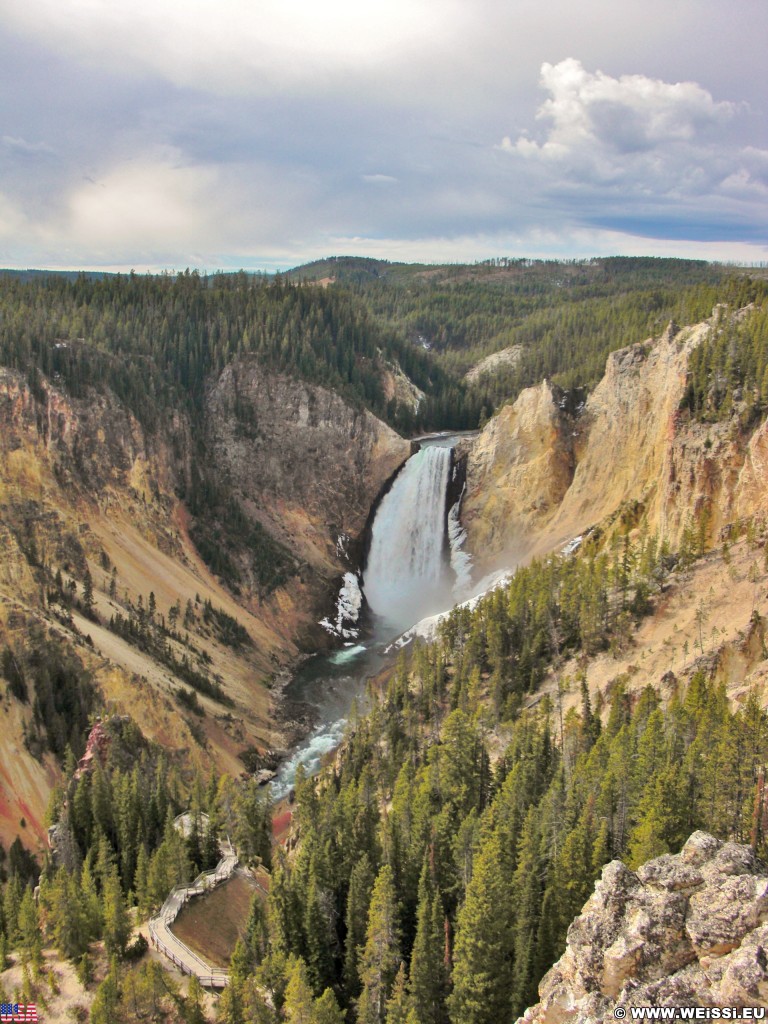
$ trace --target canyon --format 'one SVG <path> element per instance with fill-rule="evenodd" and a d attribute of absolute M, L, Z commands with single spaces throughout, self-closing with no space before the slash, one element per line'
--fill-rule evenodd
<path fill-rule="evenodd" d="M 344 574 L 362 569 L 365 527 L 385 488 L 412 453 L 412 445 L 375 416 L 332 391 L 238 358 L 208 382 L 202 414 L 204 450 L 229 501 L 287 556 L 284 577 L 271 591 L 260 586 L 248 545 L 230 541 L 240 583 L 234 587 L 209 570 L 191 538 L 194 519 L 185 500 L 198 451 L 188 412 L 170 411 L 155 430 L 149 430 L 109 391 L 77 399 L 47 379 L 35 394 L 21 373 L 0 370 L 0 640 L 21 644 L 33 624 L 43 627 L 73 649 L 92 675 L 109 709 L 133 714 L 146 734 L 194 765 L 213 760 L 219 770 L 239 775 L 244 750 L 262 756 L 282 743 L 274 722 L 273 694 L 305 653 L 334 643 L 318 624 L 331 611 Z M 687 524 L 704 519 L 708 544 L 719 544 L 731 525 L 767 514 L 768 422 L 742 429 L 738 415 L 706 425 L 680 412 L 690 354 L 717 326 L 720 310 L 709 321 L 680 329 L 671 324 L 658 337 L 611 353 L 602 379 L 585 400 L 544 380 L 498 410 L 477 437 L 459 441 L 454 458 L 467 472 L 460 517 L 476 580 L 493 569 L 508 569 L 593 531 L 640 524 L 677 545 Z M 201 693 L 202 717 L 191 714 L 174 698 L 179 682 L 171 669 L 105 626 L 110 617 L 149 599 L 151 592 L 157 615 L 167 619 L 175 603 L 192 608 L 187 634 L 231 703 L 225 707 Z M 20 740 L 29 711 L 9 696 L 3 705 L 7 729 L 19 735 L 15 757 L 4 759 L 0 835 L 7 843 L 23 821 L 31 845 L 42 839 L 44 808 L 58 770 L 48 754 L 38 761 L 27 755 Z M 744 584 L 734 588 L 734 571 L 701 566 L 691 571 L 707 577 L 709 614 L 731 593 L 719 646 L 722 663 L 740 662 L 735 686 L 743 692 L 764 670 L 761 648 L 747 639 L 748 603 L 762 608 L 763 598 L 746 579 L 753 558 L 734 553 Z M 678 605 L 675 631 L 657 616 L 644 625 L 649 664 L 683 677 L 691 671 L 700 591 L 695 580 L 688 591 L 672 588 L 663 607 Z M 81 581 L 86 567 L 93 581 L 96 621 L 50 602 L 34 571 L 41 564 L 62 570 L 65 581 Z M 636 675 L 640 651 L 594 659 L 585 668 L 591 687 L 606 689 L 616 677 Z M 250 639 L 242 646 L 225 644 L 201 617 L 206 603 L 233 619 Z"/>
<path fill-rule="evenodd" d="M 724 388 L 701 372 L 701 355 L 760 313 L 755 305 L 719 306 L 699 324 L 661 326 L 653 338 L 621 347 L 617 338 L 599 380 L 579 388 L 545 380 L 518 390 L 478 430 L 408 439 L 422 403 L 432 401 L 391 359 L 336 350 L 348 383 L 333 383 L 330 364 L 312 364 L 313 381 L 231 341 L 224 359 L 215 348 L 195 387 L 142 402 L 114 375 L 97 386 L 78 370 L 72 341 L 54 340 L 46 372 L 0 368 L 0 663 L 8 754 L 0 760 L 0 841 L 42 853 L 50 818 L 56 857 L 92 842 L 86 799 L 102 773 L 138 793 L 138 775 L 127 781 L 132 758 L 163 779 L 177 814 L 189 785 L 210 814 L 225 813 L 239 852 L 262 857 L 286 844 L 275 886 L 287 886 L 298 906 L 317 896 L 311 850 L 355 843 L 379 872 L 377 887 L 392 869 L 383 847 L 393 841 L 412 985 L 418 982 L 428 918 L 431 950 L 451 973 L 439 998 L 453 1021 L 484 987 L 527 1022 L 608 1019 L 617 1003 L 763 1000 L 764 870 L 751 851 L 722 838 L 744 836 L 768 667 L 768 432 L 763 391 L 753 385 Z M 332 919 L 286 924 L 286 948 L 300 950 L 303 932 L 322 941 L 340 936 L 327 978 L 338 971 L 346 931 Z M 697 763 L 715 734 L 719 766 L 730 740 L 753 745 L 731 775 Z M 519 370 L 527 356 L 481 361 L 474 388 Z M 475 941 L 494 940 L 504 984 L 473 965 Z M 684 797 L 665 803 L 636 765 L 669 762 L 658 778 Z M 351 877 L 327 875 L 326 905 L 343 907 Z M 276 824 L 259 786 L 278 772 L 272 796 L 285 797 Z M 285 294 L 313 323 L 317 311 L 300 287 Z M 418 869 L 430 849 L 441 897 Z M 153 790 L 158 820 L 145 828 L 160 842 L 164 800 Z M 418 642 L 419 618 L 432 612 L 431 645 Z M 706 770 L 717 814 L 695 786 Z M 321 696 L 333 722 L 312 717 Z M 309 364 L 308 336 L 294 357 Z"/>

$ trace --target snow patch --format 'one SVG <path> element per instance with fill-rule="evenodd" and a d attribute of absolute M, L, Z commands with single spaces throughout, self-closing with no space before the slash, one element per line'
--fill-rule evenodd
<path fill-rule="evenodd" d="M 358 578 L 354 573 L 348 572 L 344 574 L 342 585 L 337 599 L 336 618 L 334 623 L 326 617 L 318 623 L 331 634 L 346 640 L 357 638 L 359 630 L 354 624 L 358 622 L 362 607 L 363 597 Z"/>
<path fill-rule="evenodd" d="M 561 556 L 567 557 L 575 553 L 581 545 L 583 540 L 583 535 L 580 535 L 567 542 L 560 551 Z"/>

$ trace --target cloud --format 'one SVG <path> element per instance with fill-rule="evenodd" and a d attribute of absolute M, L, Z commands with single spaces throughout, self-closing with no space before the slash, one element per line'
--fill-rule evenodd
<path fill-rule="evenodd" d="M 451 259 L 544 252 L 572 256 L 631 237 L 663 249 L 665 239 L 729 240 L 733 250 L 767 236 L 768 127 L 759 86 L 768 9 L 763 0 L 749 0 L 751 32 L 724 6 L 710 0 L 703 20 L 699 1 L 633 0 L 502 4 L 495 0 L 394 0 L 384 7 L 351 0 L 258 0 L 136 0 L 128 6 L 104 0 L 0 0 L 0 177 L 1 265 L 252 266 L 276 265 L 342 250 L 349 238 L 373 254 L 380 243 L 392 258 L 445 255 Z"/>
<path fill-rule="evenodd" d="M 577 59 L 570 58 L 555 65 L 546 63 L 541 67 L 541 85 L 552 94 L 540 107 L 536 118 L 550 124 L 542 143 L 521 134 L 515 142 L 506 136 L 501 145 L 504 150 L 533 161 L 548 164 L 578 179 L 602 183 L 634 180 L 639 187 L 661 186 L 665 191 L 674 187 L 681 165 L 688 161 L 687 179 L 696 177 L 707 154 L 712 130 L 720 127 L 738 112 L 736 103 L 715 101 L 709 92 L 694 82 L 669 83 L 639 75 L 626 75 L 616 79 L 599 71 L 593 74 L 585 70 Z"/>
<path fill-rule="evenodd" d="M 248 261 L 245 256 L 260 246 L 267 251 L 280 244 L 289 245 L 295 235 L 300 246 L 302 221 L 316 200 L 313 181 L 287 173 L 278 182 L 267 166 L 247 165 L 190 164 L 181 152 L 171 147 L 157 147 L 104 167 L 93 175 L 84 175 L 65 190 L 48 210 L 31 203 L 25 208 L 8 196 L 0 196 L 0 266 L 206 266 L 214 268 L 220 265 L 223 253 L 242 253 L 238 266 Z"/>
<path fill-rule="evenodd" d="M 0 240 L 12 240 L 29 232 L 30 226 L 27 220 L 14 202 L 4 194 L 0 193 Z"/>
<path fill-rule="evenodd" d="M 386 4 L 362 4 L 357 0 L 331 0 L 321 5 L 312 0 L 259 0 L 228 0 L 225 6 L 215 0 L 136 0 L 127 6 L 109 0 L 28 0 L 23 6 L 11 0 L 0 0 L 0 9 L 5 25 L 47 44 L 57 52 L 128 74 L 151 74 L 185 88 L 200 88 L 223 95 L 253 94 L 293 83 L 318 87 L 318 78 L 342 71 L 376 69 L 380 64 L 413 56 L 428 38 L 434 46 L 453 34 L 456 20 L 466 20 L 460 0 L 391 0 Z"/>
<path fill-rule="evenodd" d="M 692 139 L 704 128 L 721 124 L 734 115 L 735 105 L 728 102 L 715 102 L 709 92 L 694 82 L 669 83 L 639 75 L 624 75 L 617 79 L 598 71 L 595 75 L 587 72 L 579 61 L 571 58 L 554 65 L 545 62 L 541 70 L 541 83 L 552 95 L 542 106 L 537 117 L 554 122 L 547 145 L 570 148 L 590 141 L 624 152 L 644 151 L 663 144 Z"/>
<path fill-rule="evenodd" d="M 717 100 L 696 82 L 671 83 L 635 74 L 615 78 L 601 72 L 591 73 L 572 57 L 557 64 L 543 63 L 540 83 L 551 95 L 537 111 L 537 119 L 547 126 L 538 140 L 523 131 L 515 141 L 505 136 L 499 148 L 523 164 L 537 167 L 542 193 L 567 203 L 586 223 L 629 230 L 655 236 L 663 222 L 667 224 L 669 237 L 716 237 L 736 237 L 754 218 L 754 200 L 764 193 L 768 179 L 768 151 L 733 145 L 723 137 L 723 128 L 744 113 L 746 105 Z M 754 233 L 748 226 L 745 237 Z"/>
<path fill-rule="evenodd" d="M 208 201 L 215 182 L 216 172 L 210 168 L 185 166 L 173 159 L 173 153 L 138 159 L 118 167 L 95 179 L 86 179 L 69 197 L 68 208 L 69 228 L 73 237 L 102 247 L 118 240 L 122 246 L 160 247 L 173 238 L 183 245 L 196 241 L 212 215 Z"/>
<path fill-rule="evenodd" d="M 4 135 L 0 138 L 0 142 L 5 150 L 13 153 L 17 153 L 25 155 L 51 155 L 55 153 L 54 148 L 42 141 L 36 142 L 30 142 L 21 137 L 17 137 Z"/>

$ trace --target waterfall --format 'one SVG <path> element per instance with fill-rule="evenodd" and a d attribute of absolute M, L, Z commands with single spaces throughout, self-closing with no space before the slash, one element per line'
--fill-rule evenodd
<path fill-rule="evenodd" d="M 425 446 L 408 460 L 379 506 L 372 526 L 370 547 L 363 580 L 364 593 L 371 609 L 389 625 L 402 629 L 450 604 L 451 583 L 447 574 L 444 554 L 446 527 L 446 495 L 452 448 L 447 447 Z"/>

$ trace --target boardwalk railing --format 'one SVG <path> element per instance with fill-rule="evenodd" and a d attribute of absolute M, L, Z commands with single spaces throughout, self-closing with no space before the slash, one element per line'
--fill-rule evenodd
<path fill-rule="evenodd" d="M 230 877 L 239 862 L 231 843 L 228 839 L 229 852 L 224 855 L 214 869 L 200 873 L 192 883 L 176 885 L 170 892 L 159 912 L 148 921 L 151 944 L 160 951 L 184 973 L 196 975 L 202 985 L 209 987 L 224 988 L 228 980 L 228 972 L 221 968 L 214 968 L 195 953 L 171 932 L 170 927 L 184 905 L 191 897 L 204 893 Z"/>

